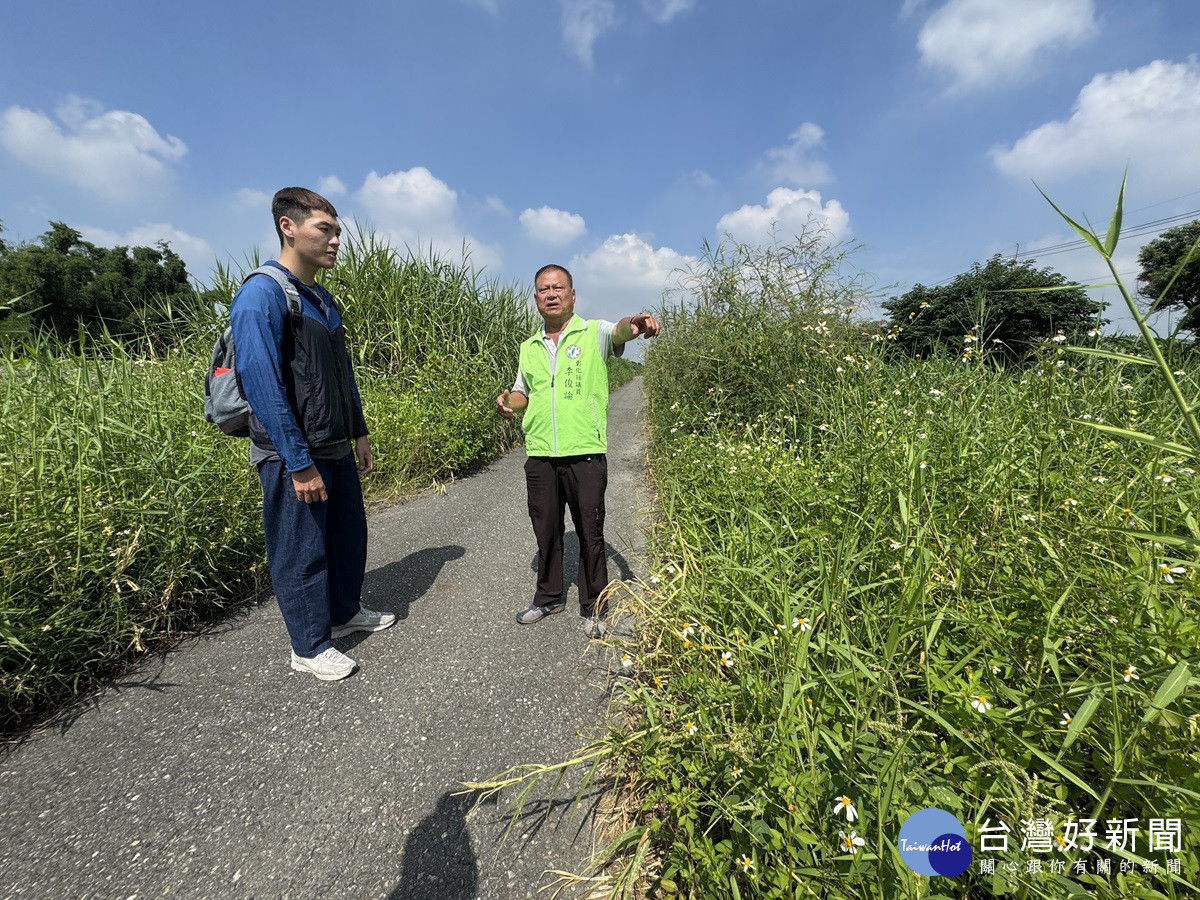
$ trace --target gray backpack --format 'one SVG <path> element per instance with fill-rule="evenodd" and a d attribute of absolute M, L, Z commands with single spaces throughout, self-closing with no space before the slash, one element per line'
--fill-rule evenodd
<path fill-rule="evenodd" d="M 233 437 L 248 437 L 251 409 L 243 391 L 235 366 L 236 354 L 231 326 L 228 326 L 213 346 L 210 368 L 206 372 L 204 382 L 204 415 L 206 420 L 218 426 L 224 434 Z M 265 264 L 247 275 L 242 284 L 255 275 L 266 275 L 274 279 L 284 291 L 287 301 L 289 314 L 293 316 L 302 315 L 301 299 L 294 285 L 280 269 Z"/>

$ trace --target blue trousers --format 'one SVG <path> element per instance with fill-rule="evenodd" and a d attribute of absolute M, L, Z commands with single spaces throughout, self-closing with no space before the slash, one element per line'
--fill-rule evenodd
<path fill-rule="evenodd" d="M 331 646 L 331 626 L 343 624 L 358 613 L 366 564 L 367 528 L 361 486 L 353 451 L 338 460 L 313 460 L 325 484 L 328 501 L 305 503 L 296 497 L 292 479 L 281 461 L 267 461 L 258 466 L 263 492 L 263 522 L 268 561 L 274 591 L 290 637 L 292 649 L 300 657 L 314 657 Z"/>

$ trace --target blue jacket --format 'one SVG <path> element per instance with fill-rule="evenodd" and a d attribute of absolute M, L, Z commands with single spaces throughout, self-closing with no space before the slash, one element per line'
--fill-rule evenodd
<path fill-rule="evenodd" d="M 238 377 L 254 415 L 250 424 L 251 438 L 258 450 L 277 453 L 290 474 L 309 467 L 314 459 L 345 455 L 347 442 L 368 433 L 340 316 L 330 294 L 318 285 L 314 289 L 304 284 L 277 261 L 270 263 L 286 273 L 298 290 L 302 303 L 302 317 L 290 317 L 284 292 L 272 279 L 261 275 L 249 278 L 234 297 L 231 314 Z"/>

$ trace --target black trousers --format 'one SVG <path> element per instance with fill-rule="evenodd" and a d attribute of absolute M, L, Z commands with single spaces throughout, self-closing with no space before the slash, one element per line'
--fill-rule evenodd
<path fill-rule="evenodd" d="M 580 562 L 577 583 L 582 616 L 603 615 L 604 609 L 596 610 L 597 601 L 608 582 L 604 537 L 605 495 L 607 484 L 607 461 L 604 453 L 583 456 L 561 457 L 529 457 L 525 464 L 529 513 L 538 545 L 538 573 L 534 604 L 540 606 L 558 603 L 563 597 L 563 562 L 564 510 L 569 507 L 580 546 Z"/>

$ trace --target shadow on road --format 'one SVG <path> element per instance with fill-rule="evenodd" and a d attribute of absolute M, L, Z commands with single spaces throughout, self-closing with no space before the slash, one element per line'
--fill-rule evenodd
<path fill-rule="evenodd" d="M 475 900 L 478 877 L 478 861 L 471 846 L 466 825 L 466 816 L 473 803 L 470 795 L 456 795 L 447 791 L 440 798 L 435 810 L 416 825 L 406 840 L 402 858 L 401 879 L 389 895 L 389 900 Z"/>
<path fill-rule="evenodd" d="M 368 608 L 394 613 L 400 620 L 407 619 L 410 605 L 426 596 L 434 587 L 435 581 L 446 564 L 465 555 L 467 549 L 458 545 L 446 545 L 416 551 L 402 558 L 370 571 L 366 575 L 363 588 L 363 602 Z"/>

